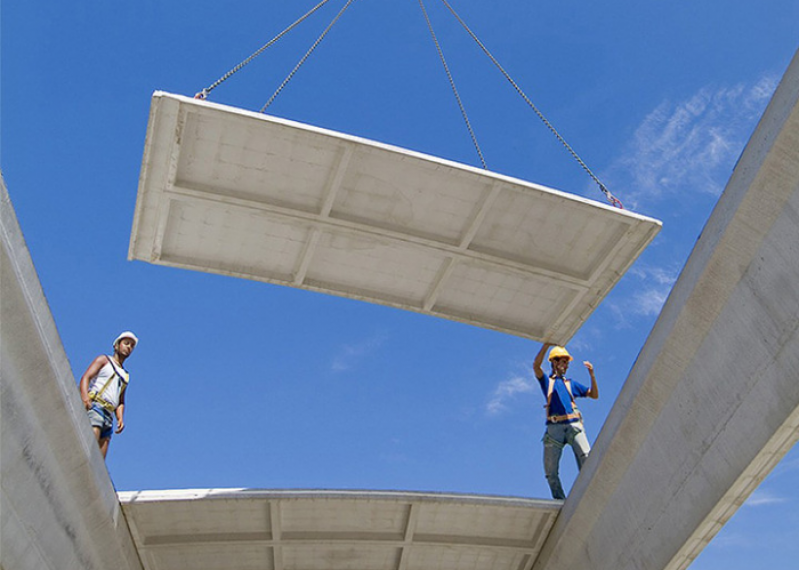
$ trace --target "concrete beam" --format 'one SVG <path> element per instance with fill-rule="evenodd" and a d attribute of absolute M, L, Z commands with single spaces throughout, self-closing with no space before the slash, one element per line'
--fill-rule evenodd
<path fill-rule="evenodd" d="M 695 247 L 598 438 L 593 451 L 542 550 L 534 569 L 685 569 L 799 438 L 799 139 L 799 52 L 796 54 L 734 170 L 730 180 Z"/>
<path fill-rule="evenodd" d="M 3 180 L 0 176 L 0 318 L 0 497 L 0 567 L 9 570 L 103 570 L 111 568 L 123 570 L 141 570 L 141 565 L 114 489 L 85 414 L 70 366 L 19 226 Z"/>

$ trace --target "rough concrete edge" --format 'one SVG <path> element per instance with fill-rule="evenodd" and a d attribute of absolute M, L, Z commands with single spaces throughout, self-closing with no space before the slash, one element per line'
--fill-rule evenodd
<path fill-rule="evenodd" d="M 508 496 L 464 494 L 439 492 L 375 490 L 301 489 L 266 489 L 231 488 L 227 489 L 189 489 L 130 491 L 117 493 L 123 505 L 136 503 L 181 501 L 207 499 L 229 500 L 234 499 L 259 499 L 270 500 L 293 499 L 358 500 L 396 502 L 426 502 L 514 508 L 532 508 L 559 512 L 562 505 L 561 501 Z"/>
<path fill-rule="evenodd" d="M 118 527 L 120 519 L 125 523 L 124 536 L 128 536 L 127 545 L 119 544 L 120 548 L 136 551 L 126 519 L 119 516 L 121 509 L 116 493 L 102 457 L 97 447 L 85 416 L 69 361 L 39 279 L 15 212 L 1 170 L 0 172 L 0 239 L 9 252 L 16 252 L 8 257 L 13 267 L 0 269 L 0 271 L 12 271 L 20 284 L 33 320 L 38 330 L 53 374 L 52 378 L 65 409 L 70 412 L 70 419 L 75 428 L 75 434 L 80 443 L 83 452 L 87 454 L 89 467 L 84 488 L 87 492 L 102 495 L 102 509 L 81 513 L 84 521 L 97 516 L 106 517 L 113 527 Z M 53 450 L 53 454 L 58 458 L 59 450 Z"/>

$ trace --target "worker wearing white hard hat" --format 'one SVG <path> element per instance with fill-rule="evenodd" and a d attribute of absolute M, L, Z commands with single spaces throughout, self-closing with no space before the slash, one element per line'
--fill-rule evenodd
<path fill-rule="evenodd" d="M 125 393 L 131 376 L 124 367 L 124 362 L 129 358 L 139 341 L 137 336 L 131 331 L 124 331 L 113 342 L 113 355 L 101 355 L 94 359 L 81 378 L 80 385 L 81 397 L 103 457 L 106 457 L 113 432 L 120 433 L 124 430 Z M 112 429 L 116 418 L 116 430 Z"/>
<path fill-rule="evenodd" d="M 590 388 L 565 376 L 573 358 L 565 347 L 544 343 L 534 360 L 533 366 L 534 372 L 546 399 L 546 431 L 543 439 L 544 445 L 544 465 L 545 475 L 554 499 L 566 499 L 559 476 L 559 465 L 563 448 L 567 445 L 571 445 L 579 469 L 581 469 L 590 451 L 590 445 L 586 436 L 581 414 L 575 403 L 575 398 L 585 397 L 598 399 L 598 388 L 593 365 L 585 360 L 584 365 L 589 372 L 591 383 Z M 547 376 L 541 368 L 546 351 L 551 348 L 548 358 L 551 365 L 551 373 Z"/>

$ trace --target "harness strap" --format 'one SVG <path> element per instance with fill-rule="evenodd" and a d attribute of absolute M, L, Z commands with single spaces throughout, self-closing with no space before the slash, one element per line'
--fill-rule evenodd
<path fill-rule="evenodd" d="M 577 419 L 582 421 L 582 416 L 576 404 L 571 388 L 571 382 L 568 378 L 563 378 L 563 381 L 571 400 L 573 412 L 569 414 L 559 415 L 550 415 L 550 406 L 556 380 L 556 378 L 548 377 L 547 401 L 546 405 L 547 419 L 549 422 L 556 423 Z"/>
<path fill-rule="evenodd" d="M 109 357 L 106 356 L 108 362 L 114 371 L 99 391 L 91 391 L 89 394 L 90 399 L 99 404 L 106 409 L 114 412 L 114 408 L 105 400 L 101 398 L 102 395 L 114 379 L 114 378 L 118 376 L 122 382 L 122 386 L 120 390 L 120 397 L 127 386 L 128 382 L 123 375 L 119 374 L 119 373 Z"/>

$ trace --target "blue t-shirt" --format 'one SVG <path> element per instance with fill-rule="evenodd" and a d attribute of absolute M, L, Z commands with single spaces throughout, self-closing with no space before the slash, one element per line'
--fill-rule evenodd
<path fill-rule="evenodd" d="M 557 377 L 555 380 L 550 405 L 546 415 L 551 416 L 558 416 L 572 414 L 574 410 L 570 396 L 562 377 Z M 569 378 L 571 387 L 572 394 L 574 398 L 583 397 L 587 396 L 589 388 Z M 547 395 L 549 378 L 545 375 L 537 379 L 541 388 L 545 398 Z M 579 420 L 573 419 L 561 423 L 572 423 Z M 553 423 L 548 421 L 546 423 Z"/>

